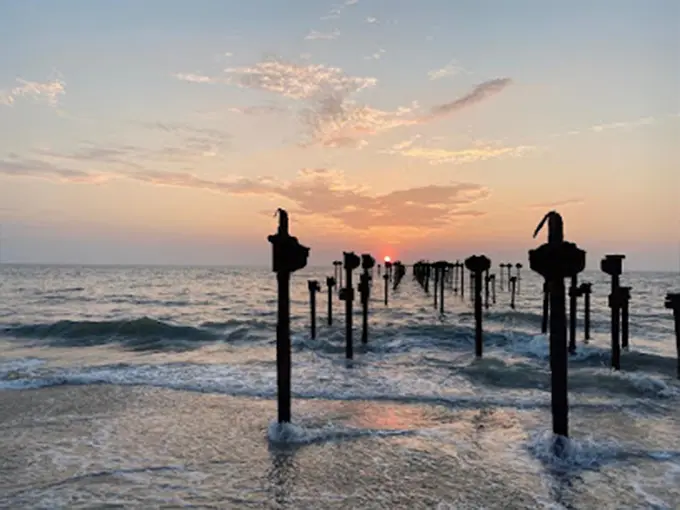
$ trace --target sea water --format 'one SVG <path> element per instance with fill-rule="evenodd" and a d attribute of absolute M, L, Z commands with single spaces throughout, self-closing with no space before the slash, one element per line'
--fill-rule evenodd
<path fill-rule="evenodd" d="M 333 293 L 334 323 L 326 325 L 327 289 L 317 295 L 317 339 L 310 339 L 308 278 L 324 282 L 334 268 L 310 268 L 293 274 L 291 296 L 293 424 L 281 426 L 276 423 L 276 280 L 271 270 L 247 268 L 73 267 L 0 265 L 0 508 L 680 508 L 680 386 L 675 378 L 676 354 L 672 315 L 663 305 L 665 293 L 680 290 L 678 274 L 624 273 L 621 285 L 630 285 L 630 352 L 623 352 L 620 373 L 609 369 L 609 280 L 602 272 L 584 273 L 580 280 L 593 282 L 591 341 L 583 343 L 583 302 L 579 299 L 578 352 L 570 358 L 570 439 L 564 458 L 555 458 L 552 448 L 548 338 L 541 334 L 541 279 L 524 269 L 515 311 L 510 308 L 509 286 L 496 283 L 496 303 L 484 312 L 484 359 L 474 358 L 474 317 L 467 287 L 464 301 L 447 284 L 443 316 L 409 272 L 384 306 L 382 280 L 376 277 L 371 294 L 368 345 L 360 345 L 360 303 L 355 306 L 355 360 L 344 359 L 344 303 Z"/>

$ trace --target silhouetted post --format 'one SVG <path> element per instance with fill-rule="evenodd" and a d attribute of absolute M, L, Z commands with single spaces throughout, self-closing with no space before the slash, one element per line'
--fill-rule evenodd
<path fill-rule="evenodd" d="M 368 308 L 370 297 L 370 282 L 371 278 L 369 272 L 375 266 L 375 259 L 369 254 L 361 254 L 361 264 L 363 271 L 361 277 L 359 289 L 360 291 L 362 306 L 362 343 L 365 344 L 368 342 Z"/>
<path fill-rule="evenodd" d="M 665 308 L 673 310 L 676 341 L 677 361 L 677 378 L 680 379 L 680 293 L 667 293 L 664 304 Z"/>
<path fill-rule="evenodd" d="M 272 244 L 273 260 L 273 270 L 277 275 L 278 298 L 277 317 L 277 375 L 278 423 L 287 423 L 291 421 L 291 352 L 290 329 L 290 274 L 306 266 L 310 249 L 300 244 L 297 238 L 289 235 L 289 221 L 287 211 L 278 208 L 279 216 L 279 224 L 277 233 L 268 237 L 268 241 Z"/>
<path fill-rule="evenodd" d="M 385 306 L 388 306 L 389 278 L 390 277 L 386 274 L 383 275 L 384 283 L 384 302 Z"/>
<path fill-rule="evenodd" d="M 489 289 L 490 280 L 489 271 L 488 268 L 485 272 L 484 276 L 485 294 L 484 301 L 484 305 L 486 309 L 489 309 L 490 305 L 489 299 L 490 291 L 490 287 Z"/>
<path fill-rule="evenodd" d="M 326 282 L 328 290 L 328 310 L 327 317 L 328 325 L 332 327 L 333 307 L 332 303 L 333 301 L 332 297 L 333 293 L 333 288 L 336 284 L 336 279 L 333 277 L 327 277 Z"/>
<path fill-rule="evenodd" d="M 338 265 L 338 289 L 339 293 L 341 292 L 343 288 L 343 284 L 342 261 L 337 261 Z"/>
<path fill-rule="evenodd" d="M 631 296 L 630 292 L 632 287 L 622 287 L 619 288 L 620 295 L 621 317 L 621 344 L 623 349 L 627 351 L 629 350 L 629 304 Z"/>
<path fill-rule="evenodd" d="M 495 306 L 496 302 L 496 275 L 492 273 L 489 277 L 491 281 L 492 285 L 492 302 Z"/>
<path fill-rule="evenodd" d="M 509 284 L 510 284 L 511 296 L 511 309 L 515 309 L 516 288 L 517 282 L 517 277 L 515 276 L 511 276 Z"/>
<path fill-rule="evenodd" d="M 461 263 L 459 272 L 460 278 L 460 285 L 461 299 L 464 299 L 464 295 L 465 281 L 464 277 L 465 271 L 464 263 Z"/>
<path fill-rule="evenodd" d="M 377 264 L 377 276 L 380 276 L 381 274 L 381 265 L 379 264 Z"/>
<path fill-rule="evenodd" d="M 453 265 L 453 288 L 454 294 L 458 295 L 458 274 L 460 261 L 456 261 Z"/>
<path fill-rule="evenodd" d="M 510 290 L 510 284 L 511 272 L 512 264 L 510 263 L 506 263 L 507 273 L 508 286 L 508 290 Z"/>
<path fill-rule="evenodd" d="M 442 275 L 442 283 L 440 286 L 440 298 L 439 302 L 440 308 L 440 314 L 444 315 L 444 281 L 443 279 L 446 274 L 446 271 L 448 267 L 448 263 L 444 262 L 444 264 L 441 269 Z"/>
<path fill-rule="evenodd" d="M 353 359 L 353 331 L 352 326 L 354 291 L 352 281 L 352 271 L 360 266 L 360 258 L 353 252 L 343 252 L 344 262 L 344 268 L 346 275 L 346 285 L 341 291 L 340 299 L 345 301 L 345 305 L 346 346 L 346 359 Z"/>
<path fill-rule="evenodd" d="M 543 276 L 549 287 L 550 301 L 550 353 L 551 375 L 551 397 L 554 434 L 568 438 L 568 360 L 567 349 L 565 291 L 564 279 L 579 273 L 585 268 L 586 254 L 573 243 L 564 241 L 563 224 L 561 216 L 556 211 L 551 211 L 542 219 L 534 233 L 534 238 L 548 220 L 548 242 L 529 252 L 530 269 Z M 554 443 L 555 454 L 563 455 L 565 445 L 561 440 Z"/>
<path fill-rule="evenodd" d="M 585 344 L 590 338 L 590 297 L 592 290 L 592 283 L 582 283 L 579 288 L 584 297 L 584 334 Z"/>
<path fill-rule="evenodd" d="M 429 293 L 429 285 L 431 270 L 431 266 L 428 261 L 428 263 L 426 263 L 424 267 L 425 271 L 425 282 L 424 289 L 426 293 Z"/>
<path fill-rule="evenodd" d="M 308 288 L 310 295 L 310 303 L 311 325 L 311 338 L 314 339 L 316 338 L 316 293 L 321 290 L 319 283 L 315 280 L 308 280 Z"/>
<path fill-rule="evenodd" d="M 438 306 L 438 288 L 440 281 L 441 276 L 440 273 L 440 268 L 436 263 L 432 265 L 433 271 L 433 290 L 434 298 L 433 305 L 436 310 Z"/>
<path fill-rule="evenodd" d="M 435 309 L 437 306 L 437 295 L 439 292 L 439 311 L 442 315 L 444 312 L 444 283 L 446 275 L 445 271 L 449 264 L 448 262 L 444 261 L 439 261 L 432 264 L 435 274 Z M 439 287 L 437 287 L 436 282 L 439 281 Z"/>
<path fill-rule="evenodd" d="M 393 291 L 396 291 L 406 273 L 406 268 L 400 261 L 396 261 L 394 265 L 395 269 L 395 274 L 393 287 Z"/>
<path fill-rule="evenodd" d="M 515 265 L 517 273 L 516 276 L 517 280 L 516 287 L 517 294 L 521 293 L 520 292 L 521 283 L 521 277 L 520 272 L 523 266 L 521 263 L 516 263 Z"/>
<path fill-rule="evenodd" d="M 550 287 L 547 281 L 544 281 L 543 286 L 543 307 L 542 324 L 541 328 L 542 334 L 546 334 L 548 329 L 549 310 L 550 300 Z"/>
<path fill-rule="evenodd" d="M 503 275 L 504 275 L 503 271 L 505 267 L 505 265 L 504 263 L 500 263 L 499 265 L 500 271 L 499 277 L 500 283 L 500 290 L 503 291 L 504 289 L 504 280 Z"/>
<path fill-rule="evenodd" d="M 573 355 L 576 351 L 576 335 L 577 313 L 577 306 L 578 286 L 577 275 L 572 275 L 571 280 L 571 284 L 569 290 L 570 303 L 569 312 L 569 341 L 568 352 Z"/>
<path fill-rule="evenodd" d="M 475 295 L 474 307 L 475 313 L 475 352 L 477 358 L 481 358 L 483 354 L 483 341 L 482 318 L 482 298 L 481 294 L 482 286 L 482 274 L 490 268 L 491 262 L 486 256 L 482 255 L 478 256 L 474 255 L 465 260 L 465 267 L 474 275 L 475 285 L 474 295 Z"/>
<path fill-rule="evenodd" d="M 620 334 L 620 306 L 619 299 L 620 277 L 622 273 L 622 262 L 626 255 L 606 255 L 601 261 L 601 270 L 605 273 L 611 276 L 611 289 L 609 297 L 609 306 L 611 309 L 611 336 L 612 358 L 611 360 L 612 366 L 615 370 L 620 370 L 620 360 L 621 350 L 619 338 Z"/>

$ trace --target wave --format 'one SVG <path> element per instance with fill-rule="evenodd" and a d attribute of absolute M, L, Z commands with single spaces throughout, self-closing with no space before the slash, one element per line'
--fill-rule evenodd
<path fill-rule="evenodd" d="M 54 345 L 75 347 L 97 345 L 119 342 L 137 350 L 155 349 L 172 346 L 166 342 L 175 342 L 175 347 L 180 347 L 182 343 L 188 343 L 212 341 L 218 339 L 216 333 L 195 327 L 182 325 L 175 325 L 144 316 L 140 318 L 119 320 L 85 321 L 62 320 L 51 323 L 25 324 L 5 327 L 0 332 L 6 336 L 23 339 L 49 340 Z"/>
<path fill-rule="evenodd" d="M 296 357 L 293 369 L 293 398 L 340 400 L 366 400 L 438 405 L 459 408 L 477 408 L 484 405 L 503 407 L 550 408 L 548 373 L 540 374 L 527 365 L 510 368 L 498 361 L 484 360 L 461 370 L 453 367 L 405 367 L 393 372 L 376 370 L 375 363 L 352 363 L 350 372 L 345 364 L 312 355 Z M 8 367 L 4 374 L 0 370 L 0 389 L 22 389 L 66 385 L 82 385 L 103 384 L 158 387 L 177 390 L 263 398 L 275 398 L 277 391 L 275 366 L 268 360 L 245 365 L 227 364 L 198 364 L 182 362 L 165 364 L 117 364 L 78 368 L 44 367 L 33 361 L 23 366 Z M 676 383 L 668 378 L 646 374 L 629 375 L 590 370 L 571 375 L 572 392 L 584 395 L 607 397 L 596 402 L 588 402 L 578 399 L 571 404 L 572 408 L 589 407 L 600 409 L 611 405 L 618 409 L 639 406 L 637 399 L 653 400 L 659 409 L 665 405 L 676 406 L 680 390 Z M 508 394 L 498 389 L 510 390 L 525 389 L 531 391 L 529 395 Z"/>

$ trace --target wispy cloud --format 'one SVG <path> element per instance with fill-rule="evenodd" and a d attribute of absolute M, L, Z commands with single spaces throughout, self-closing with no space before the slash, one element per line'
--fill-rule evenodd
<path fill-rule="evenodd" d="M 473 204 L 489 196 L 489 190 L 477 184 L 465 183 L 456 183 L 445 185 L 434 185 L 394 191 L 384 194 L 372 194 L 360 187 L 349 185 L 341 172 L 327 169 L 302 169 L 295 180 L 288 182 L 279 182 L 271 178 L 241 179 L 226 181 L 212 181 L 181 173 L 137 173 L 127 177 L 157 184 L 196 187 L 232 194 L 268 195 L 286 199 L 294 204 L 298 213 L 326 218 L 353 229 L 365 229 L 367 224 L 372 228 L 391 227 L 416 228 L 429 230 L 445 226 L 456 218 L 483 215 L 481 211 L 467 209 Z"/>
<path fill-rule="evenodd" d="M 174 73 L 174 77 L 180 80 L 192 83 L 218 83 L 222 81 L 221 79 L 204 75 L 192 73 Z"/>
<path fill-rule="evenodd" d="M 365 23 L 372 24 L 376 24 L 378 23 L 378 19 L 374 17 L 368 16 L 370 17 L 365 18 Z"/>
<path fill-rule="evenodd" d="M 552 209 L 560 207 L 575 205 L 582 205 L 584 202 L 584 200 L 580 198 L 573 198 L 551 202 L 546 202 L 530 204 L 527 208 L 534 209 Z"/>
<path fill-rule="evenodd" d="M 382 110 L 358 103 L 349 97 L 354 93 L 377 85 L 377 78 L 349 76 L 339 68 L 311 64 L 301 65 L 274 58 L 270 58 L 251 66 L 225 69 L 225 76 L 214 78 L 192 75 L 191 81 L 210 83 L 215 82 L 230 83 L 241 87 L 270 92 L 292 99 L 303 100 L 309 104 L 301 110 L 300 116 L 308 138 L 302 144 L 306 146 L 318 144 L 327 147 L 363 147 L 366 143 L 365 137 L 396 127 L 427 123 L 453 114 L 462 109 L 483 101 L 499 93 L 512 83 L 510 78 L 498 78 L 479 84 L 464 96 L 451 102 L 432 106 L 428 112 L 420 112 L 417 103 L 391 111 Z"/>
<path fill-rule="evenodd" d="M 381 48 L 372 54 L 364 57 L 364 59 L 369 60 L 377 60 L 381 58 L 386 52 L 386 50 Z"/>
<path fill-rule="evenodd" d="M 476 86 L 472 91 L 461 98 L 452 102 L 434 106 L 426 113 L 419 112 L 419 106 L 416 102 L 409 107 L 401 107 L 394 111 L 385 111 L 367 106 L 359 105 L 339 95 L 326 95 L 311 107 L 303 110 L 301 117 L 304 124 L 307 128 L 310 139 L 306 145 L 318 144 L 328 147 L 350 147 L 365 143 L 365 137 L 398 127 L 427 123 L 454 114 L 460 110 L 474 105 L 499 93 L 512 82 L 509 78 L 502 78 L 489 81 Z"/>
<path fill-rule="evenodd" d="M 428 119 L 436 118 L 446 116 L 473 105 L 481 102 L 501 92 L 513 82 L 510 78 L 499 78 L 484 82 L 474 87 L 472 91 L 460 98 L 451 102 L 435 106 L 431 110 Z"/>
<path fill-rule="evenodd" d="M 412 138 L 394 145 L 389 149 L 381 151 L 383 153 L 425 160 L 430 164 L 435 165 L 448 163 L 455 164 L 469 163 L 493 159 L 522 156 L 536 149 L 532 146 L 515 146 L 511 147 L 488 143 L 478 143 L 471 147 L 460 149 L 450 149 L 428 147 L 414 143 L 421 137 L 417 135 Z"/>
<path fill-rule="evenodd" d="M 148 129 L 154 129 L 169 133 L 180 134 L 185 134 L 200 135 L 218 142 L 223 142 L 231 138 L 230 134 L 222 130 L 202 127 L 193 126 L 187 123 L 179 122 L 170 122 L 154 121 L 150 122 L 146 121 L 142 121 L 137 124 Z"/>
<path fill-rule="evenodd" d="M 38 101 L 42 101 L 51 106 L 58 106 L 59 98 L 65 94 L 65 83 L 58 79 L 46 82 L 38 82 L 30 81 L 20 78 L 16 78 L 17 85 L 9 89 L 0 89 L 0 104 L 7 106 L 12 106 L 19 98 L 29 98 Z"/>
<path fill-rule="evenodd" d="M 336 29 L 331 32 L 320 32 L 315 30 L 311 30 L 305 37 L 305 40 L 335 40 L 340 36 L 340 32 Z"/>
<path fill-rule="evenodd" d="M 29 159 L 22 159 L 10 156 L 10 157 L 0 160 L 0 174 L 15 177 L 26 177 L 46 179 L 67 182 L 77 182 L 81 183 L 90 182 L 99 182 L 107 178 L 106 174 L 65 168 L 41 160 Z"/>
<path fill-rule="evenodd" d="M 419 106 L 416 102 L 409 107 L 401 107 L 394 111 L 386 111 L 363 105 L 359 105 L 340 96 L 329 96 L 323 98 L 315 105 L 302 111 L 301 118 L 308 132 L 308 140 L 305 145 L 319 144 L 326 147 L 359 147 L 366 144 L 364 138 L 392 128 L 419 123 L 413 113 Z"/>
<path fill-rule="evenodd" d="M 339 68 L 322 65 L 300 65 L 275 59 L 269 59 L 249 67 L 231 68 L 224 70 L 228 75 L 228 81 L 242 87 L 267 91 L 295 99 L 308 99 L 316 96 L 330 94 L 340 94 L 347 95 L 375 85 L 377 80 L 371 77 L 356 77 L 348 76 Z"/>
<path fill-rule="evenodd" d="M 602 124 L 596 125 L 591 127 L 590 130 L 596 132 L 600 132 L 608 130 L 617 129 L 625 129 L 638 127 L 650 125 L 654 124 L 658 120 L 653 117 L 646 117 L 638 119 L 631 121 L 625 121 Z"/>
<path fill-rule="evenodd" d="M 374 194 L 362 187 L 348 184 L 342 172 L 328 169 L 303 169 L 293 181 L 283 182 L 266 176 L 254 178 L 234 177 L 222 180 L 209 179 L 187 172 L 173 172 L 144 169 L 135 170 L 121 169 L 103 173 L 66 169 L 49 162 L 34 160 L 7 160 L 0 160 L 0 173 L 16 177 L 30 177 L 82 183 L 95 182 L 112 178 L 120 178 L 153 185 L 191 188 L 234 195 L 258 195 L 275 197 L 290 202 L 296 209 L 297 213 L 332 221 L 341 226 L 359 231 L 370 225 L 369 230 L 384 228 L 412 229 L 419 234 L 441 228 L 460 218 L 480 216 L 485 212 L 469 208 L 475 203 L 488 197 L 490 191 L 483 186 L 471 183 L 454 183 L 443 185 L 433 185 L 393 191 L 385 194 Z"/>
<path fill-rule="evenodd" d="M 551 137 L 574 136 L 589 133 L 601 133 L 606 131 L 619 130 L 631 130 L 642 127 L 651 126 L 663 121 L 665 119 L 672 118 L 680 115 L 672 114 L 667 114 L 669 115 L 659 117 L 649 116 L 631 120 L 597 124 L 583 129 L 576 129 L 561 133 L 552 134 Z"/>
<path fill-rule="evenodd" d="M 431 80 L 435 80 L 463 73 L 467 73 L 467 71 L 462 67 L 454 60 L 445 65 L 444 67 L 428 72 L 428 78 Z"/>
<path fill-rule="evenodd" d="M 79 164 L 89 167 L 94 164 L 107 166 L 107 171 L 118 171 L 114 169 L 142 169 L 148 164 L 184 161 L 194 161 L 199 158 L 216 156 L 221 148 L 229 141 L 229 135 L 221 131 L 207 128 L 198 128 L 179 123 L 145 122 L 136 122 L 142 126 L 179 136 L 174 143 L 153 147 L 128 144 L 115 144 L 105 145 L 88 142 L 83 143 L 75 149 L 67 151 L 56 150 L 49 148 L 40 148 L 33 151 L 36 156 L 45 159 L 49 162 L 57 161 Z"/>
<path fill-rule="evenodd" d="M 248 116 L 257 116 L 282 113 L 289 111 L 287 109 L 280 106 L 274 105 L 253 105 L 255 106 L 235 107 L 229 107 L 228 112 L 240 114 Z"/>
<path fill-rule="evenodd" d="M 326 20 L 335 19 L 339 18 L 341 14 L 345 8 L 350 6 L 355 5 L 360 1 L 358 0 L 345 0 L 345 1 L 332 7 L 330 11 L 325 15 L 320 18 L 322 20 Z"/>

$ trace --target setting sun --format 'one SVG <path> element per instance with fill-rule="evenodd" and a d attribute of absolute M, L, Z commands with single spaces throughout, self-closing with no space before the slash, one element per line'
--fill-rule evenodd
<path fill-rule="evenodd" d="M 387 263 L 391 261 L 391 258 L 389 256 L 385 256 L 384 258 L 384 262 Z"/>

